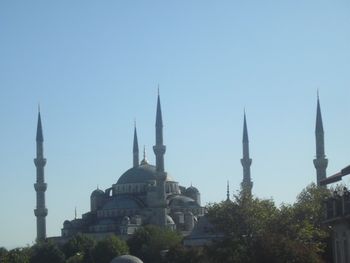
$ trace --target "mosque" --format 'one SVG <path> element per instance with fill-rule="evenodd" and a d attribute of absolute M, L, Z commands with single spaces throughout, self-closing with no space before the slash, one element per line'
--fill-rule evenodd
<path fill-rule="evenodd" d="M 156 117 L 156 143 L 153 148 L 156 158 L 156 165 L 153 165 L 148 162 L 144 151 L 143 159 L 139 162 L 139 151 L 136 125 L 134 130 L 133 153 L 133 167 L 129 169 L 120 176 L 117 182 L 105 190 L 97 189 L 92 192 L 90 198 L 90 211 L 84 214 L 81 219 L 75 219 L 71 221 L 66 220 L 63 225 L 62 234 L 63 237 L 69 237 L 79 232 L 97 235 L 109 233 L 114 233 L 123 236 L 131 235 L 139 226 L 150 224 L 165 226 L 171 229 L 176 229 L 185 233 L 192 230 L 198 217 L 203 216 L 205 209 L 201 206 L 200 193 L 194 186 L 186 187 L 182 186 L 176 181 L 165 171 L 164 164 L 164 155 L 167 148 L 163 144 L 163 125 L 160 99 L 158 94 Z"/>
<path fill-rule="evenodd" d="M 155 165 L 149 164 L 144 153 L 143 159 L 139 162 L 139 151 L 136 124 L 134 129 L 133 150 L 133 166 L 121 175 L 116 183 L 104 190 L 98 188 L 91 193 L 90 200 L 90 211 L 83 214 L 82 217 L 64 221 L 61 233 L 61 237 L 55 238 L 59 243 L 78 233 L 83 233 L 99 239 L 112 233 L 125 238 L 131 235 L 141 226 L 151 224 L 178 230 L 187 236 L 187 244 L 205 242 L 208 238 L 206 231 L 207 226 L 204 222 L 205 208 L 201 204 L 200 192 L 195 186 L 186 187 L 181 185 L 165 171 L 164 158 L 166 147 L 163 143 L 163 124 L 160 98 L 158 93 L 156 113 L 155 134 L 156 140 L 153 149 L 156 161 Z M 48 213 L 45 203 L 45 193 L 47 186 L 44 179 L 44 167 L 47 161 L 44 157 L 43 142 L 44 142 L 40 112 L 39 110 L 38 117 L 36 140 L 37 155 L 34 160 L 37 177 L 34 186 L 37 198 L 36 207 L 34 213 L 37 219 L 37 240 L 46 240 L 46 217 Z M 316 132 L 316 158 L 314 162 L 317 173 L 317 183 L 326 177 L 327 160 L 324 153 L 324 139 L 321 112 L 318 98 L 317 103 Z M 243 134 L 243 157 L 241 161 L 243 168 L 243 178 L 240 189 L 250 194 L 253 186 L 251 179 L 250 168 L 252 161 L 249 155 L 249 143 L 246 116 L 244 113 Z M 202 217 L 202 222 L 195 227 Z M 226 197 L 229 199 L 229 189 Z"/>
<path fill-rule="evenodd" d="M 97 238 L 105 236 L 112 233 L 124 237 L 131 235 L 141 226 L 149 224 L 157 225 L 180 231 L 185 235 L 191 232 L 199 217 L 205 215 L 205 209 L 201 204 L 200 192 L 193 186 L 186 187 L 181 185 L 165 171 L 164 158 L 166 147 L 163 143 L 163 124 L 160 97 L 158 93 L 155 130 L 156 140 L 153 150 L 157 164 L 153 165 L 148 162 L 144 150 L 143 159 L 139 162 L 139 151 L 136 124 L 134 129 L 133 152 L 133 166 L 122 174 L 117 181 L 108 188 L 104 190 L 98 188 L 91 193 L 90 200 L 90 211 L 83 214 L 82 217 L 64 221 L 60 239 L 66 239 L 78 233 L 84 233 Z M 35 163 L 37 170 L 37 180 L 35 187 L 37 194 L 37 206 L 35 213 L 37 220 L 37 240 L 46 239 L 46 225 L 45 220 L 47 213 L 45 202 L 46 183 L 44 181 L 44 167 L 46 163 L 43 152 L 43 136 L 40 112 L 39 112 L 36 138 L 37 146 L 37 156 Z"/>

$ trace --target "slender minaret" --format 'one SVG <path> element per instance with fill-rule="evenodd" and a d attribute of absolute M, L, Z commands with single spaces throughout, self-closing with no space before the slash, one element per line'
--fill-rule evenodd
<path fill-rule="evenodd" d="M 165 187 L 166 173 L 164 169 L 164 155 L 167 147 L 163 143 L 163 127 L 161 107 L 160 101 L 159 90 L 158 92 L 157 104 L 156 119 L 156 126 L 155 124 L 156 132 L 156 143 L 153 147 L 154 152 L 156 157 L 156 168 L 157 176 L 156 174 L 157 180 L 156 178 L 157 184 L 157 189 L 159 201 L 157 207 L 157 213 L 158 221 L 160 226 L 166 226 L 167 209 L 166 198 Z"/>
<path fill-rule="evenodd" d="M 137 134 L 136 123 L 135 121 L 134 131 L 133 148 L 133 167 L 135 167 L 139 166 L 139 152 L 138 141 Z"/>
<path fill-rule="evenodd" d="M 46 163 L 46 159 L 44 158 L 43 141 L 43 136 L 41 120 L 40 111 L 39 109 L 38 118 L 36 138 L 36 157 L 34 161 L 36 168 L 36 182 L 34 186 L 36 193 L 36 208 L 34 211 L 34 213 L 37 218 L 37 241 L 41 241 L 45 240 L 46 236 L 46 218 L 48 211 L 45 206 L 45 192 L 47 188 L 47 185 L 44 180 L 44 167 Z"/>
<path fill-rule="evenodd" d="M 314 165 L 316 169 L 317 179 L 317 185 L 319 186 L 321 180 L 326 178 L 326 169 L 328 165 L 328 159 L 326 159 L 324 145 L 324 134 L 322 118 L 320 104 L 319 100 L 319 96 L 317 93 L 317 103 L 316 124 L 315 128 L 316 148 L 316 157 L 313 161 Z"/>
<path fill-rule="evenodd" d="M 252 161 L 252 160 L 249 156 L 249 145 L 248 132 L 247 130 L 246 115 L 244 111 L 244 117 L 243 134 L 243 138 L 242 142 L 243 146 L 243 158 L 241 159 L 241 163 L 243 167 L 243 180 L 241 184 L 241 188 L 243 192 L 251 194 L 252 186 L 253 188 L 253 183 L 251 180 L 250 168 Z"/>

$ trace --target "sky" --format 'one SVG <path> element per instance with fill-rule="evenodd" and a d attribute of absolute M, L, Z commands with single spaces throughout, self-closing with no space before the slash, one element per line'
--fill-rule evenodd
<path fill-rule="evenodd" d="M 47 162 L 45 169 L 45 181 L 49 184 L 46 192 L 47 220 L 47 236 L 58 236 L 65 220 L 74 218 L 75 206 L 79 217 L 90 209 L 90 194 L 97 186 L 103 190 L 114 184 L 123 173 L 132 166 L 132 144 L 134 122 L 136 118 L 140 148 L 145 145 L 149 162 L 154 163 L 155 121 L 157 90 L 159 85 L 163 115 L 166 171 L 180 184 L 188 187 L 192 184 L 200 190 L 203 205 L 224 200 L 226 196 L 226 184 L 229 179 L 231 195 L 237 193 L 242 179 L 242 144 L 243 112 L 246 111 L 252 163 L 251 169 L 254 196 L 274 199 L 277 205 L 284 203 L 292 204 L 303 188 L 315 181 L 316 175 L 312 160 L 315 156 L 315 127 L 317 90 L 319 91 L 325 134 L 325 149 L 329 162 L 327 174 L 331 175 L 350 163 L 350 125 L 349 118 L 350 73 L 350 2 L 321 0 L 299 1 L 210 1 L 202 0 L 156 1 L 88 1 L 6 0 L 0 2 L 0 168 L 1 190 L 0 245 L 9 248 L 33 244 L 36 236 L 35 201 L 35 141 L 38 107 L 40 103 Z M 343 183 L 349 184 L 350 178 L 343 178 Z"/>

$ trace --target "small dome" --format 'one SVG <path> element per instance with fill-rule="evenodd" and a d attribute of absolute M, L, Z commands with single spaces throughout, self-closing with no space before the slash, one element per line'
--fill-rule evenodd
<path fill-rule="evenodd" d="M 66 220 L 65 220 L 63 224 L 64 228 L 68 228 L 72 227 L 72 225 L 70 221 Z"/>
<path fill-rule="evenodd" d="M 187 188 L 185 192 L 187 193 L 185 194 L 194 193 L 199 193 L 199 191 L 195 186 L 194 188 L 191 184 L 191 186 Z"/>
<path fill-rule="evenodd" d="M 91 194 L 91 197 L 94 197 L 104 195 L 105 193 L 101 190 L 97 188 L 98 189 L 94 190 Z"/>
<path fill-rule="evenodd" d="M 119 256 L 113 259 L 110 263 L 143 263 L 143 261 L 136 257 L 131 255 L 121 255 L 123 256 Z"/>

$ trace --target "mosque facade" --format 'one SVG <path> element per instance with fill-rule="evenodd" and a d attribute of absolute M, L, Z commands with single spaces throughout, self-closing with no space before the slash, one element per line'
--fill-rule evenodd
<path fill-rule="evenodd" d="M 181 185 L 166 172 L 164 165 L 164 156 L 167 148 L 163 143 L 163 124 L 160 98 L 158 93 L 157 103 L 155 132 L 156 138 L 153 148 L 156 161 L 155 165 L 149 164 L 144 151 L 143 160 L 139 161 L 139 149 L 136 125 L 134 129 L 133 150 L 133 166 L 122 174 L 114 185 L 104 190 L 97 188 L 90 194 L 90 211 L 84 213 L 82 217 L 64 221 L 61 231 L 61 241 L 69 238 L 78 233 L 82 233 L 97 237 L 102 237 L 112 233 L 126 237 L 133 234 L 139 227 L 150 224 L 177 230 L 187 235 L 193 230 L 197 223 L 205 214 L 205 208 L 201 204 L 201 196 L 199 191 L 195 186 L 186 187 Z M 37 196 L 37 206 L 34 212 L 37 219 L 37 240 L 42 240 L 46 238 L 46 218 L 48 211 L 45 205 L 45 193 L 47 186 L 44 179 L 44 167 L 46 163 L 43 150 L 43 136 L 41 119 L 39 110 L 36 141 L 37 145 L 37 155 L 34 161 L 37 173 L 37 179 L 34 185 Z M 326 177 L 327 160 L 325 156 L 323 127 L 319 100 L 317 100 L 316 135 L 316 158 L 314 162 L 317 174 L 317 183 Z M 252 163 L 249 153 L 249 145 L 246 115 L 244 114 L 242 147 L 243 155 L 241 162 L 243 169 L 243 179 L 240 188 L 246 193 L 251 194 L 253 183 L 251 179 L 250 167 Z M 204 231 L 199 231 L 202 237 L 206 239 Z M 227 189 L 227 199 L 231 198 Z"/>
<path fill-rule="evenodd" d="M 165 171 L 164 162 L 164 156 L 166 151 L 166 147 L 163 143 L 163 124 L 160 98 L 158 94 L 155 131 L 156 135 L 156 141 L 153 148 L 157 163 L 153 165 L 148 162 L 144 151 L 143 159 L 139 162 L 139 150 L 136 126 L 134 130 L 133 153 L 133 166 L 121 175 L 116 183 L 104 190 L 98 188 L 92 192 L 90 198 L 90 211 L 82 215 L 82 218 L 64 222 L 62 230 L 62 237 L 70 237 L 80 232 L 95 235 L 111 233 L 123 236 L 127 236 L 133 234 L 138 227 L 149 224 L 157 225 L 180 231 L 186 233 L 192 230 L 197 220 L 197 218 L 204 215 L 205 208 L 201 206 L 200 193 L 194 186 L 186 187 L 182 186 Z"/>
<path fill-rule="evenodd" d="M 193 186 L 186 187 L 181 185 L 166 172 L 164 164 L 164 156 L 167 148 L 163 143 L 163 124 L 160 98 L 158 93 L 157 103 L 155 133 L 156 140 L 153 149 L 156 161 L 155 165 L 149 163 L 144 150 L 143 159 L 139 161 L 139 150 L 136 124 L 134 129 L 133 152 L 133 166 L 122 174 L 116 182 L 106 189 L 95 189 L 90 196 L 90 211 L 84 213 L 82 217 L 64 221 L 61 231 L 61 240 L 64 240 L 78 233 L 82 233 L 99 238 L 112 233 L 124 237 L 131 235 L 140 227 L 149 224 L 161 226 L 180 231 L 185 235 L 191 232 L 199 217 L 205 215 L 205 209 L 201 204 L 201 198 L 199 190 Z M 34 211 L 38 222 L 37 227 L 38 231 L 37 239 L 46 239 L 45 224 L 45 219 L 47 212 L 45 205 L 45 195 L 46 186 L 44 182 L 43 171 L 45 163 L 43 161 L 39 162 L 43 156 L 43 141 L 41 120 L 39 111 L 37 134 L 37 145 L 38 153 L 35 163 L 37 167 L 37 184 L 44 184 L 45 188 L 36 186 L 38 208 Z"/>

